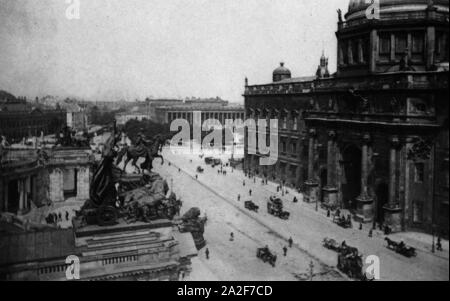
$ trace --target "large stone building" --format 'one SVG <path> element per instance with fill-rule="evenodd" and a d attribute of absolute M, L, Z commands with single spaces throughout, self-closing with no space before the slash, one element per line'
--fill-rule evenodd
<path fill-rule="evenodd" d="M 89 197 L 89 189 L 92 163 L 94 163 L 92 153 L 90 149 L 77 148 L 55 148 L 44 150 L 46 155 L 40 155 L 36 149 L 9 149 L 1 159 L 0 166 L 0 212 L 6 212 L 18 215 L 25 215 L 31 210 L 32 204 L 37 207 L 41 207 L 50 204 L 56 204 L 61 203 L 68 199 L 73 199 L 79 201 L 86 201 Z"/>
<path fill-rule="evenodd" d="M 411 229 L 436 230 L 448 235 L 449 221 L 448 143 L 449 137 L 448 124 L 449 0 L 443 0 L 380 0 L 380 19 L 368 19 L 365 13 L 368 6 L 364 1 L 351 0 L 345 21 L 340 12 L 336 35 L 338 40 L 337 72 L 331 75 L 328 69 L 328 60 L 322 56 L 316 75 L 309 78 L 292 78 L 291 73 L 283 64 L 274 71 L 272 84 L 245 86 L 245 107 L 247 118 L 279 119 L 279 160 L 275 166 L 259 166 L 259 155 L 246 144 L 245 164 L 247 169 L 281 182 L 300 188 L 305 192 L 305 201 L 319 202 L 328 207 L 340 207 L 352 209 L 359 220 L 366 222 L 379 222 L 389 226 L 395 231 Z"/>
<path fill-rule="evenodd" d="M 66 123 L 66 113 L 64 110 L 56 109 L 34 103 L 27 102 L 26 98 L 18 98 L 4 91 L 0 91 L 0 135 L 6 136 L 8 140 L 13 141 L 11 140 L 17 141 L 30 136 L 40 136 L 42 132 L 45 135 L 54 133 L 64 126 Z"/>

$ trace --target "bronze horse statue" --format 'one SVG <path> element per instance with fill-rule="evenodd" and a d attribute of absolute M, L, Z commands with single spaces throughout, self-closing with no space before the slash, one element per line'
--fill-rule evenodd
<path fill-rule="evenodd" d="M 127 157 L 124 164 L 123 171 L 125 171 L 127 166 L 130 161 L 132 161 L 132 166 L 138 169 L 139 173 L 141 172 L 141 169 L 148 169 L 150 172 L 152 168 L 152 163 L 155 158 L 161 158 L 162 162 L 161 164 L 164 164 L 164 160 L 163 156 L 159 153 L 162 147 L 163 140 L 156 136 L 154 137 L 157 139 L 149 140 L 145 140 L 140 134 L 134 146 L 124 146 L 119 152 L 116 161 L 117 166 L 123 159 L 126 154 L 126 158 Z M 144 158 L 145 162 L 141 164 L 141 167 L 137 166 L 137 162 L 140 158 Z"/>

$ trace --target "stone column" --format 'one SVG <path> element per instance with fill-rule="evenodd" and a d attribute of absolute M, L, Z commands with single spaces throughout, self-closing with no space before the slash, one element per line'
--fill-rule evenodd
<path fill-rule="evenodd" d="M 397 172 L 398 166 L 397 161 L 398 151 L 401 145 L 398 137 L 395 136 L 390 139 L 390 150 L 389 173 L 389 197 L 388 204 L 383 208 L 384 212 L 384 216 L 385 224 L 389 226 L 393 232 L 401 232 L 401 214 L 402 210 L 399 204 L 397 190 L 398 185 Z"/>
<path fill-rule="evenodd" d="M 305 183 L 306 187 L 306 190 L 304 198 L 305 202 L 312 203 L 317 202 L 318 200 L 319 184 L 315 178 L 314 173 L 315 150 L 316 146 L 316 138 L 317 134 L 315 129 L 311 129 L 309 133 L 309 141 L 308 164 L 308 179 Z"/>
<path fill-rule="evenodd" d="M 24 181 L 25 180 L 21 179 L 19 181 L 18 179 L 18 184 L 19 202 L 19 210 L 17 214 L 20 215 L 22 215 L 24 211 L 25 207 L 25 196 L 24 192 L 25 188 Z"/>
<path fill-rule="evenodd" d="M 336 186 L 335 176 L 336 174 L 336 153 L 335 144 L 336 134 L 334 131 L 329 131 L 328 135 L 327 172 L 327 185 L 323 188 L 324 204 L 325 207 L 333 210 L 337 208 L 338 204 L 338 200 L 337 196 L 338 192 L 338 188 Z"/>
<path fill-rule="evenodd" d="M 374 73 L 376 70 L 378 55 L 378 48 L 379 42 L 377 30 L 372 30 L 370 33 L 370 49 L 369 58 L 370 62 L 369 64 L 371 73 Z"/>
<path fill-rule="evenodd" d="M 366 223 L 372 222 L 373 218 L 373 198 L 369 196 L 368 191 L 367 183 L 369 164 L 369 145 L 371 141 L 371 138 L 369 134 L 365 134 L 363 138 L 361 165 L 361 191 L 360 196 L 356 199 L 357 203 L 357 213 L 356 217 L 358 221 Z"/>
<path fill-rule="evenodd" d="M 78 169 L 77 178 L 77 200 L 84 201 L 88 199 L 89 199 L 90 174 L 89 169 L 90 168 L 82 167 Z"/>

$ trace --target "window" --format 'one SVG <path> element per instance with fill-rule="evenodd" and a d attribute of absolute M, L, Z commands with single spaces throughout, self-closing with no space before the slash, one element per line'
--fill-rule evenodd
<path fill-rule="evenodd" d="M 356 41 L 352 41 L 351 44 L 352 57 L 353 63 L 358 63 L 360 62 L 359 55 L 359 44 L 358 40 L 354 40 Z"/>
<path fill-rule="evenodd" d="M 297 143 L 295 142 L 293 143 L 292 144 L 291 149 L 293 154 L 296 154 L 297 152 Z"/>
<path fill-rule="evenodd" d="M 416 163 L 415 166 L 415 182 L 418 183 L 423 183 L 425 179 L 425 168 L 424 163 Z"/>
<path fill-rule="evenodd" d="M 282 125 L 283 129 L 287 129 L 287 117 L 283 117 L 283 124 Z"/>
<path fill-rule="evenodd" d="M 436 35 L 436 42 L 435 48 L 436 56 L 439 61 L 444 61 L 449 59 L 448 39 L 448 33 L 440 32 L 439 31 Z"/>
<path fill-rule="evenodd" d="M 294 117 L 293 124 L 293 130 L 296 131 L 298 130 L 298 118 L 296 117 Z"/>
<path fill-rule="evenodd" d="M 287 149 L 287 145 L 286 141 L 283 140 L 282 143 L 282 152 L 285 153 L 286 153 Z"/>
<path fill-rule="evenodd" d="M 407 35 L 403 33 L 402 34 L 398 34 L 396 35 L 395 44 L 396 42 L 395 50 L 397 54 L 404 54 L 408 47 L 408 44 Z"/>
<path fill-rule="evenodd" d="M 380 35 L 379 48 L 380 46 L 379 50 L 380 54 L 385 55 L 389 55 L 391 50 L 391 40 L 390 35 L 384 34 L 385 35 Z"/>
<path fill-rule="evenodd" d="M 416 33 L 412 34 L 412 53 L 415 54 L 422 54 L 424 50 L 424 35 L 421 33 Z"/>
<path fill-rule="evenodd" d="M 348 43 L 347 41 L 343 41 L 341 47 L 342 58 L 342 62 L 343 64 L 347 64 L 349 63 L 348 50 Z"/>

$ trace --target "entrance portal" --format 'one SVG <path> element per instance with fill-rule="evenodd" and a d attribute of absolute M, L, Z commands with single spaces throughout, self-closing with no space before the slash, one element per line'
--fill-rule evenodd
<path fill-rule="evenodd" d="M 359 195 L 361 191 L 361 162 L 362 154 L 360 149 L 354 145 L 349 145 L 343 153 L 343 167 L 344 175 L 343 179 L 342 186 L 343 203 L 346 209 L 357 209 L 357 203 L 356 199 Z"/>
<path fill-rule="evenodd" d="M 18 180 L 10 180 L 8 184 L 8 212 L 16 214 L 18 212 L 19 208 L 20 197 L 18 187 Z"/>
<path fill-rule="evenodd" d="M 388 185 L 386 183 L 382 182 L 377 186 L 376 191 L 375 190 L 377 201 L 376 199 L 377 204 L 377 208 L 376 217 L 378 223 L 383 224 L 384 222 L 384 212 L 383 207 L 388 203 L 389 189 Z"/>

